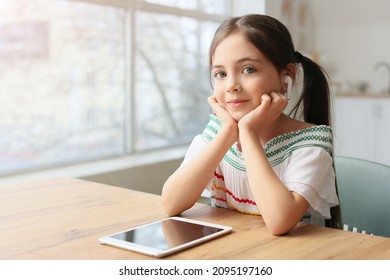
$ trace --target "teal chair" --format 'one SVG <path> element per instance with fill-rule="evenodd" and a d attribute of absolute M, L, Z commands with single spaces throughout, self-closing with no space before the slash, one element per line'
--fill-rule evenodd
<path fill-rule="evenodd" d="M 340 204 L 341 218 L 344 225 L 344 230 L 359 232 L 381 236 L 390 237 L 390 166 L 385 165 L 369 161 L 348 157 L 336 156 L 334 160 Z"/>

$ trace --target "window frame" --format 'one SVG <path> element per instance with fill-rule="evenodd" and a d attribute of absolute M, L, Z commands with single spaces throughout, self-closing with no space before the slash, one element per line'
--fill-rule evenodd
<path fill-rule="evenodd" d="M 232 15 L 234 0 L 224 0 L 227 2 L 225 16 L 207 13 L 194 10 L 188 10 L 174 7 L 151 3 L 141 0 L 70 0 L 77 2 L 84 2 L 104 5 L 121 7 L 127 9 L 126 24 L 125 28 L 126 32 L 125 45 L 125 55 L 126 63 L 125 72 L 126 70 L 125 90 L 126 94 L 125 99 L 125 110 L 124 115 L 128 122 L 125 119 L 124 136 L 124 155 L 129 155 L 158 150 L 170 149 L 172 147 L 167 147 L 149 148 L 141 150 L 136 150 L 137 133 L 131 133 L 137 130 L 136 129 L 137 118 L 135 114 L 136 110 L 132 110 L 135 105 L 135 98 L 134 65 L 136 48 L 135 45 L 135 15 L 137 11 L 146 12 L 168 14 L 178 16 L 184 16 L 199 20 L 204 20 L 217 22 L 221 22 Z M 187 144 L 179 144 L 179 148 Z"/>
<path fill-rule="evenodd" d="M 20 179 L 24 177 L 28 178 L 37 175 L 41 178 L 55 174 L 71 174 L 75 177 L 80 177 L 103 172 L 111 171 L 164 160 L 183 157 L 187 148 L 189 143 L 181 144 L 174 146 L 168 146 L 153 148 L 147 148 L 140 150 L 136 149 L 137 136 L 136 125 L 137 120 L 135 106 L 135 84 L 134 65 L 136 49 L 135 43 L 135 19 L 137 11 L 143 12 L 169 14 L 176 16 L 183 16 L 198 20 L 204 20 L 216 22 L 220 22 L 232 15 L 233 5 L 234 0 L 226 0 L 227 4 L 227 9 L 224 16 L 215 14 L 211 14 L 195 10 L 190 10 L 150 3 L 140 0 L 69 0 L 75 2 L 82 2 L 101 5 L 106 5 L 112 7 L 118 7 L 126 9 L 125 24 L 125 77 L 124 86 L 125 90 L 124 103 L 124 125 L 123 154 L 119 155 L 109 155 L 105 157 L 93 159 L 79 159 L 55 163 L 50 166 L 44 165 L 1 173 L 0 178 L 1 182 L 13 181 L 15 176 Z"/>

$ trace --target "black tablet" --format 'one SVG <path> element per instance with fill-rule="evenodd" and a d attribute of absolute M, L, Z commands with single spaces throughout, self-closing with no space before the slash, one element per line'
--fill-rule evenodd
<path fill-rule="evenodd" d="M 220 236 L 228 233 L 232 231 L 232 227 L 204 222 L 178 217 L 171 217 L 166 219 L 147 224 L 100 238 L 99 241 L 103 244 L 114 246 L 120 248 L 137 252 L 156 257 L 163 257 L 187 248 Z"/>

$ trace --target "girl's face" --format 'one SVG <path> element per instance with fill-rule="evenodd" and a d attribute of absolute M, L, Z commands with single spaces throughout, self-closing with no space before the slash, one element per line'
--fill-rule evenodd
<path fill-rule="evenodd" d="M 211 69 L 214 80 L 214 93 L 219 104 L 229 112 L 236 121 L 237 121 L 261 104 L 261 95 L 268 94 L 273 91 L 278 92 L 282 92 L 282 74 L 278 72 L 276 68 L 262 53 L 239 32 L 235 32 L 222 41 L 216 48 L 212 58 L 212 65 Z"/>

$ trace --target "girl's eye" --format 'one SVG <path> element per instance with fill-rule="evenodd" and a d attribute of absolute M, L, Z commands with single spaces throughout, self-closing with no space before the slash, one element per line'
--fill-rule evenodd
<path fill-rule="evenodd" d="M 226 73 L 219 71 L 221 72 L 218 72 L 214 73 L 214 78 L 219 79 L 224 79 L 222 78 L 226 77 Z"/>
<path fill-rule="evenodd" d="M 255 68 L 251 67 L 246 67 L 243 69 L 243 73 L 246 74 L 250 74 L 255 72 L 256 71 Z"/>

